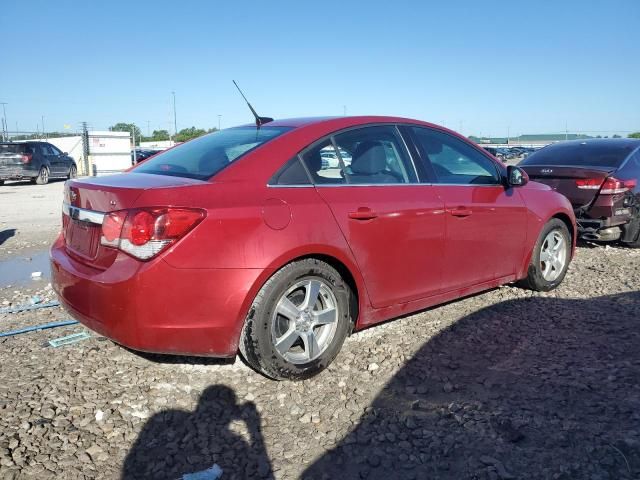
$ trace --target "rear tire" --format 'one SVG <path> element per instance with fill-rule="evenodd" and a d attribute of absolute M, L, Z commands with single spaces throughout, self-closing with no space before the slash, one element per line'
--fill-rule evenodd
<path fill-rule="evenodd" d="M 571 236 L 565 222 L 555 218 L 547 223 L 542 230 L 533 250 L 527 277 L 519 282 L 520 286 L 536 291 L 549 291 L 558 287 L 565 277 L 569 265 L 572 246 Z"/>
<path fill-rule="evenodd" d="M 303 380 L 319 373 L 329 365 L 339 352 L 350 329 L 349 300 L 351 293 L 350 288 L 337 271 L 328 264 L 317 259 L 310 258 L 290 263 L 278 271 L 266 282 L 257 295 L 250 309 L 242 331 L 239 348 L 244 359 L 255 369 L 273 379 Z"/>
<path fill-rule="evenodd" d="M 42 166 L 38 174 L 38 176 L 33 179 L 32 178 L 32 182 L 39 185 L 43 185 L 48 183 L 49 179 L 49 171 L 47 167 L 46 166 Z"/>
<path fill-rule="evenodd" d="M 5 182 L 5 180 L 0 180 L 0 186 L 3 186 Z"/>
<path fill-rule="evenodd" d="M 69 170 L 69 172 L 67 176 L 67 179 L 73 179 L 77 177 L 77 169 L 75 165 L 72 165 Z"/>
<path fill-rule="evenodd" d="M 640 248 L 640 213 L 637 213 L 635 217 L 626 226 L 626 228 L 631 230 L 632 233 L 630 235 L 633 239 L 633 232 L 635 232 L 635 240 L 627 241 L 621 241 L 620 243 L 626 247 L 631 248 Z M 625 236 L 630 232 L 623 230 L 623 237 L 627 237 Z"/>

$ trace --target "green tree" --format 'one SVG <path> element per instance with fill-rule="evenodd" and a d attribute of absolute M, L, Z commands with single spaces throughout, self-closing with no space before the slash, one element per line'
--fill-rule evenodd
<path fill-rule="evenodd" d="M 186 128 L 178 132 L 175 138 L 175 142 L 184 142 L 198 137 L 206 134 L 207 132 L 206 130 L 194 127 Z"/>
<path fill-rule="evenodd" d="M 164 130 L 154 130 L 151 137 L 147 140 L 154 141 L 166 141 L 170 139 L 170 135 L 168 131 L 163 129 Z"/>
<path fill-rule="evenodd" d="M 141 138 L 142 140 L 142 135 L 140 129 L 133 123 L 128 123 L 120 122 L 108 128 L 110 131 L 127 132 L 131 134 L 133 132 L 135 133 L 136 145 L 139 145 Z"/>
<path fill-rule="evenodd" d="M 632 133 L 628 135 L 628 138 L 636 138 L 640 139 L 640 132 L 634 132 L 636 133 Z"/>

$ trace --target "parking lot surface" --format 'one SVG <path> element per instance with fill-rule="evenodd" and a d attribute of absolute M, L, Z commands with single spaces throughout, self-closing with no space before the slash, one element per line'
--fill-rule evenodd
<path fill-rule="evenodd" d="M 319 479 L 353 478 L 530 479 L 636 479 L 640 474 L 640 250 L 582 244 L 561 288 L 549 293 L 533 293 L 510 285 L 377 326 L 350 336 L 334 363 L 318 377 L 299 383 L 268 381 L 241 362 L 136 354 L 94 334 L 87 340 L 59 348 L 49 347 L 46 341 L 86 330 L 78 325 L 0 338 L 0 478 L 135 478 L 174 479 L 218 465 L 223 469 L 223 480 L 236 478 Z M 0 247 L 0 260 L 37 251 L 54 238 L 58 228 L 62 182 L 44 186 L 1 187 L 0 231 L 17 230 Z M 46 282 L 26 279 L 0 287 L 0 307 L 28 302 L 36 294 L 43 302 L 55 298 Z M 0 315 L 0 332 L 70 318 L 60 307 Z M 17 208 L 5 210 L 7 197 Z"/>

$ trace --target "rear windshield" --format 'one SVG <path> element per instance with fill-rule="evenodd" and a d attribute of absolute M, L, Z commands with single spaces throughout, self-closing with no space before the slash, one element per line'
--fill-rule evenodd
<path fill-rule="evenodd" d="M 19 153 L 21 154 L 25 152 L 25 150 L 26 144 L 22 143 L 23 144 L 17 143 L 12 143 L 8 144 L 0 144 L 0 154 L 10 154 Z"/>
<path fill-rule="evenodd" d="M 134 172 L 203 179 L 208 179 L 228 165 L 250 151 L 288 131 L 292 127 L 272 127 L 264 126 L 259 129 L 255 127 L 239 127 L 224 130 L 198 138 L 154 156 L 140 164 Z"/>
<path fill-rule="evenodd" d="M 587 166 L 618 167 L 637 146 L 628 144 L 617 144 L 617 142 L 613 142 L 609 145 L 603 144 L 591 144 L 587 143 L 556 144 L 552 146 L 546 147 L 532 154 L 518 165 L 544 165 L 567 166 Z"/>

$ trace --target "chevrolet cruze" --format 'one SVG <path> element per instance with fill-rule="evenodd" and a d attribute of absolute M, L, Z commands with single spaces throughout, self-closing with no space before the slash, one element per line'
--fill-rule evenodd
<path fill-rule="evenodd" d="M 529 181 L 526 172 L 516 167 L 505 167 L 479 147 L 453 132 L 432 124 L 402 117 L 355 117 L 290 119 L 232 128 L 201 137 L 143 161 L 124 174 L 66 182 L 61 233 L 51 249 L 53 285 L 66 309 L 86 326 L 129 348 L 150 352 L 227 357 L 240 353 L 251 366 L 274 379 L 304 379 L 324 369 L 337 355 L 347 334 L 374 324 L 513 281 L 535 290 L 550 291 L 563 280 L 574 251 L 576 233 L 574 212 L 568 200 L 547 186 Z M 330 167 L 322 158 L 328 152 L 334 153 L 338 164 Z"/>

